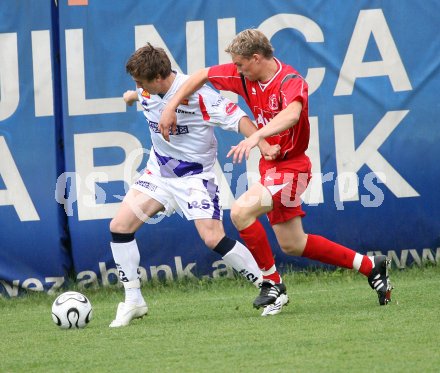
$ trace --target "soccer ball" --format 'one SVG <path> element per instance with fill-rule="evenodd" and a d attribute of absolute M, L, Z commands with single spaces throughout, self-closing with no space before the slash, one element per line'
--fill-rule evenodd
<path fill-rule="evenodd" d="M 86 296 L 78 292 L 68 291 L 58 296 L 53 303 L 52 308 L 52 318 L 55 324 L 56 324 L 63 329 L 75 329 L 84 328 L 90 321 L 92 317 L 92 305 Z"/>

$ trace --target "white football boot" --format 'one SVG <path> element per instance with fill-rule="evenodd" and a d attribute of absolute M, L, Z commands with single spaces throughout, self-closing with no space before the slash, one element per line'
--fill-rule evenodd
<path fill-rule="evenodd" d="M 127 326 L 133 319 L 141 318 L 148 313 L 148 307 L 145 302 L 138 304 L 128 304 L 120 302 L 117 309 L 116 317 L 111 323 L 108 327 L 114 328 Z"/>
<path fill-rule="evenodd" d="M 275 302 L 269 305 L 265 306 L 261 316 L 275 315 L 279 314 L 284 306 L 288 305 L 289 301 L 288 295 L 284 293 L 279 295 Z"/>

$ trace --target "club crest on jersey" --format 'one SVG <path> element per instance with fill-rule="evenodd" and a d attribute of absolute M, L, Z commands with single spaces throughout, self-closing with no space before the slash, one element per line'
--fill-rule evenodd
<path fill-rule="evenodd" d="M 149 99 L 151 96 L 149 92 L 145 90 L 143 90 L 141 95 L 143 95 L 141 96 Z"/>
<path fill-rule="evenodd" d="M 229 103 L 225 106 L 225 111 L 227 115 L 231 115 L 237 110 L 238 106 L 234 103 L 231 102 Z"/>
<path fill-rule="evenodd" d="M 278 108 L 278 100 L 276 94 L 272 94 L 269 98 L 269 108 L 272 110 L 277 110 Z"/>

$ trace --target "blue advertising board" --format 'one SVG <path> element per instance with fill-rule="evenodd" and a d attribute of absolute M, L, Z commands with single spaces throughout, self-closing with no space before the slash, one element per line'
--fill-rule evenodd
<path fill-rule="evenodd" d="M 440 83 L 437 26 L 440 4 L 432 0 L 417 4 L 408 0 L 344 2 L 340 0 L 299 2 L 245 1 L 181 1 L 84 1 L 81 7 L 68 0 L 54 3 L 24 1 L 14 7 L 0 6 L 0 42 L 3 46 L 0 56 L 0 220 L 0 292 L 15 281 L 20 287 L 24 279 L 35 278 L 48 290 L 46 278 L 73 275 L 79 283 L 90 285 L 115 281 L 115 269 L 109 245 L 109 223 L 134 176 L 144 167 L 151 142 L 139 107 L 127 107 L 122 99 L 123 92 L 135 86 L 125 71 L 125 62 L 134 50 L 148 42 L 162 47 L 168 52 L 174 68 L 184 73 L 231 60 L 224 49 L 235 34 L 246 28 L 258 28 L 270 38 L 279 59 L 295 67 L 309 82 L 311 137 L 308 153 L 313 163 L 313 180 L 304 196 L 304 208 L 307 214 L 303 221 L 306 232 L 320 234 L 363 253 L 381 252 L 390 256 L 397 267 L 439 261 L 440 204 L 437 183 L 439 149 L 435 146 L 440 134 L 435 128 L 440 106 L 436 95 Z M 231 271 L 203 245 L 193 225 L 177 214 L 170 217 L 156 216 L 137 232 L 143 278 L 157 277 L 217 276 Z M 257 161 L 256 153 L 246 164 L 233 164 L 226 157 L 227 150 L 241 139 L 240 135 L 219 131 L 219 161 L 216 168 L 220 180 L 226 233 L 235 238 L 239 236 L 230 221 L 229 210 L 233 200 L 243 193 L 249 180 L 255 180 Z M 281 252 L 269 225 L 263 216 L 278 266 L 301 267 L 314 264 L 301 258 L 289 257 Z M 27 20 L 22 8 L 37 3 L 40 16 Z M 39 219 L 27 221 L 20 216 L 20 209 L 32 214 L 30 200 Z M 247 111 L 243 99 L 227 94 Z M 41 263 L 40 257 L 47 257 L 49 262 Z M 54 66 L 48 74 L 47 65 Z"/>
<path fill-rule="evenodd" d="M 49 290 L 61 286 L 71 266 L 71 259 L 66 241 L 66 218 L 55 199 L 55 181 L 64 168 L 56 121 L 57 112 L 55 103 L 60 92 L 57 86 L 56 71 L 59 67 L 54 64 L 53 55 L 57 53 L 58 46 L 54 41 L 54 28 L 51 5 L 47 2 L 41 1 L 15 2 L 9 1 L 0 3 L 0 190 L 0 292 L 13 296 L 18 294 L 20 289 Z M 33 17 L 22 17 L 26 13 Z"/>

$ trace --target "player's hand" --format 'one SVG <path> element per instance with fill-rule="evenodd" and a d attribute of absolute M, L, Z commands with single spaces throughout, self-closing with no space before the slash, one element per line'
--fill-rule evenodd
<path fill-rule="evenodd" d="M 269 161 L 274 160 L 279 156 L 281 148 L 279 144 L 274 144 L 276 145 L 270 145 L 266 148 L 264 152 L 262 150 L 262 155 L 264 158 L 264 159 Z"/>
<path fill-rule="evenodd" d="M 170 130 L 171 128 L 171 133 L 176 133 L 177 125 L 177 116 L 174 110 L 172 110 L 166 106 L 165 107 L 160 118 L 158 127 L 159 127 L 160 132 L 166 141 L 170 142 L 169 134 L 170 136 Z"/>
<path fill-rule="evenodd" d="M 257 132 L 254 133 L 254 134 L 242 141 L 237 145 L 236 146 L 232 146 L 230 151 L 228 152 L 227 157 L 233 156 L 233 163 L 240 163 L 242 160 L 244 156 L 246 160 L 249 159 L 249 156 L 251 149 L 258 145 L 260 139 L 257 134 Z"/>
<path fill-rule="evenodd" d="M 279 156 L 281 147 L 277 144 L 273 145 L 271 145 L 264 139 L 263 139 L 259 142 L 258 146 L 260 150 L 261 154 L 264 158 L 264 159 L 269 161 L 274 160 Z"/>
<path fill-rule="evenodd" d="M 123 98 L 125 102 L 128 106 L 132 106 L 134 102 L 138 101 L 138 96 L 136 91 L 130 90 L 124 91 Z"/>

